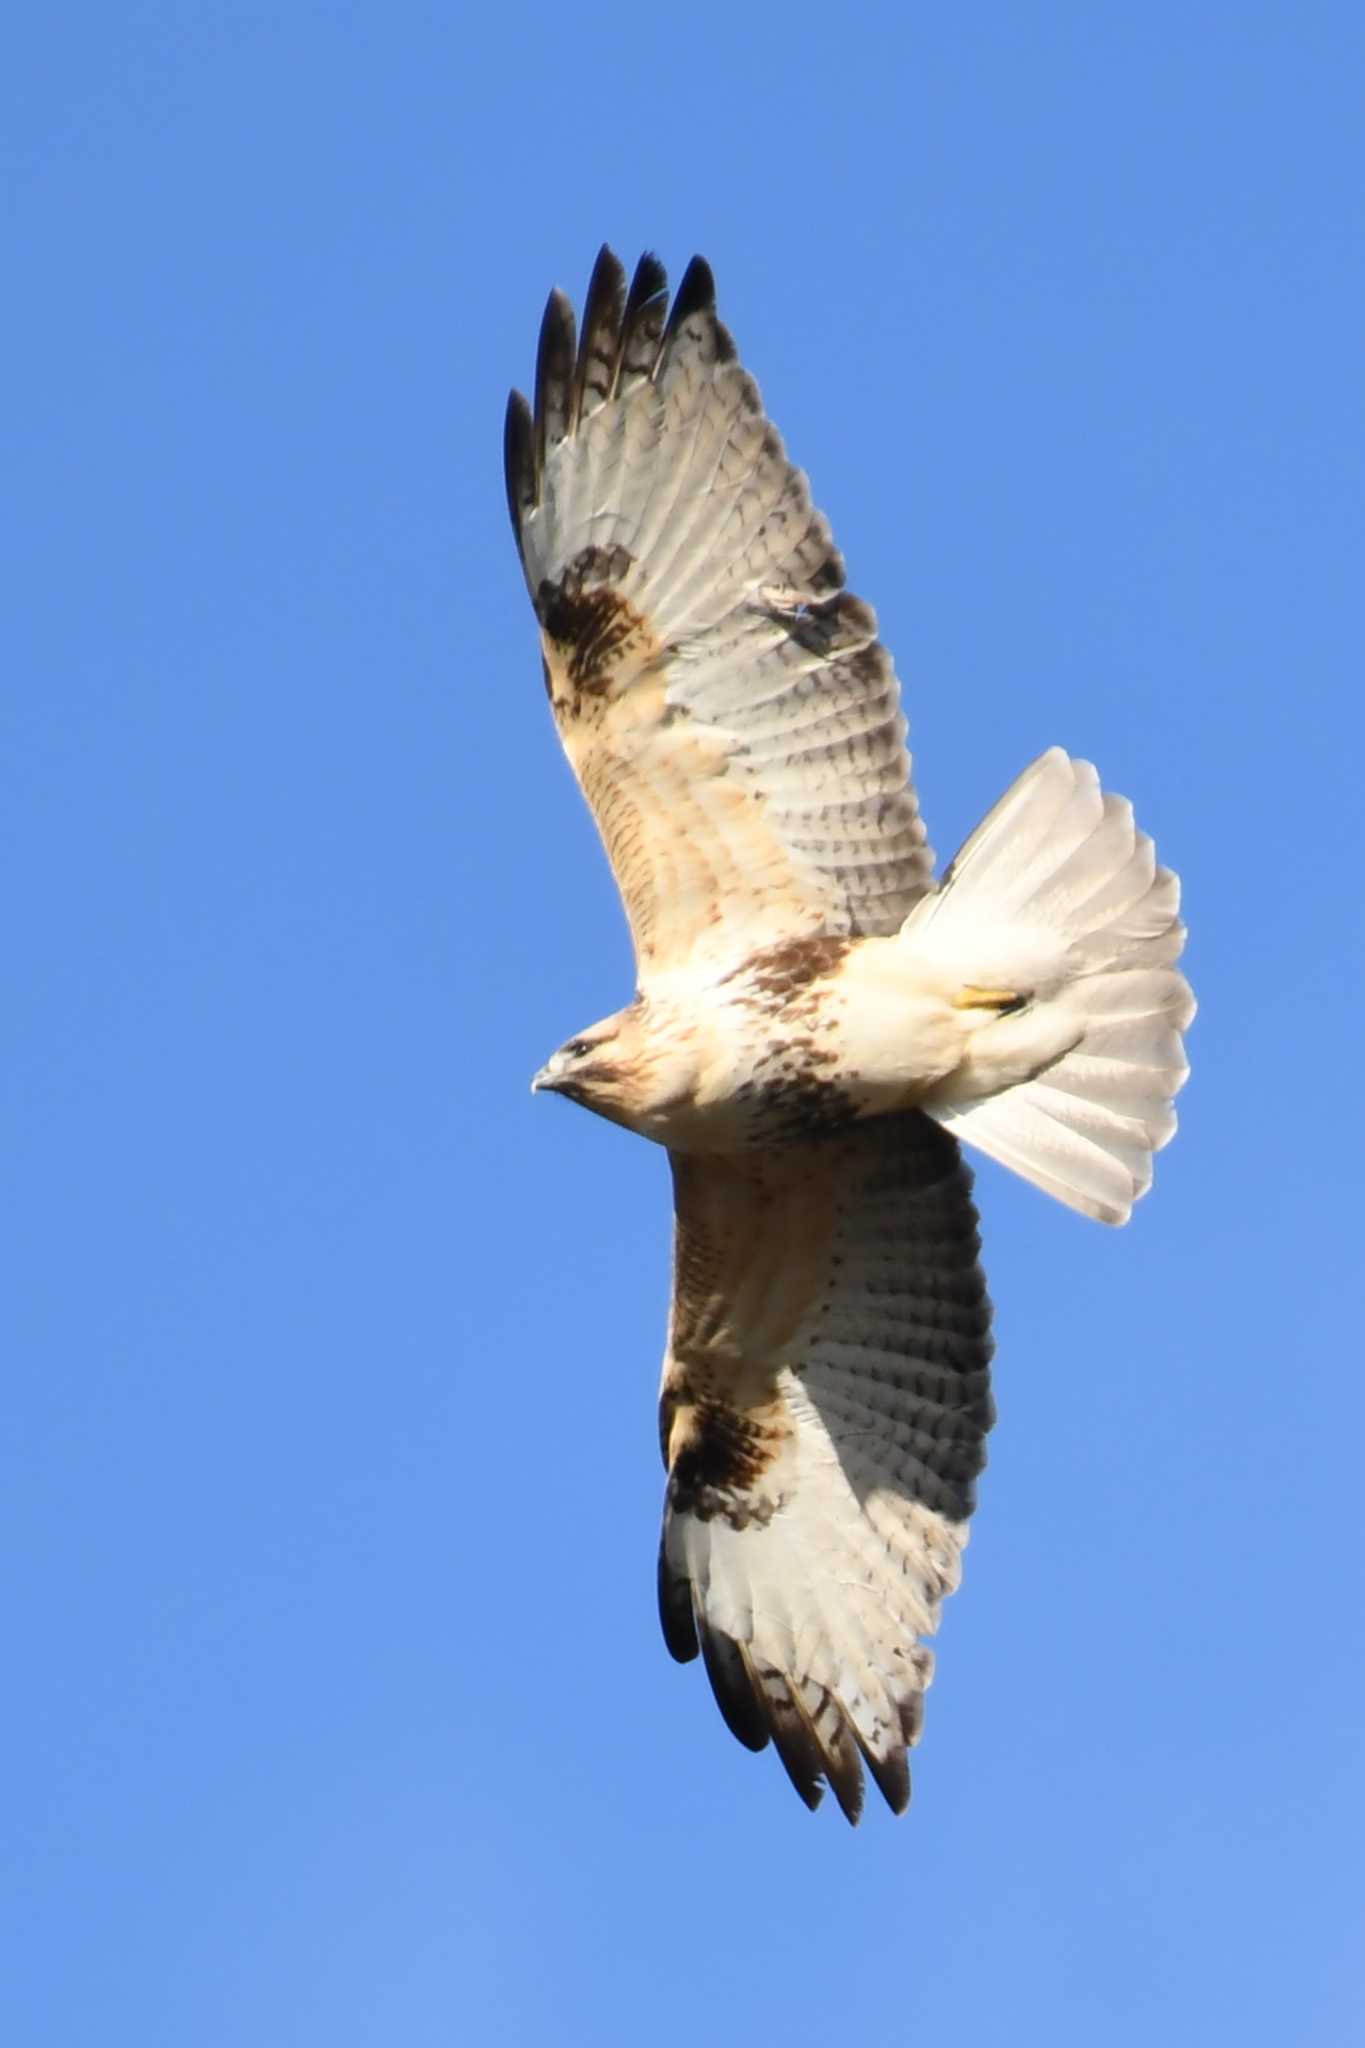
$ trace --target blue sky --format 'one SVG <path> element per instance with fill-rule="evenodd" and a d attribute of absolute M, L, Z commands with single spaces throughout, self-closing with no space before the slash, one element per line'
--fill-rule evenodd
<path fill-rule="evenodd" d="M 10 27 L 0 123 L 6 219 L 4 672 L 6 1331 L 3 2031 L 44 2048 L 741 2041 L 1334 2044 L 1357 2036 L 1365 2004 L 1359 1313 L 1362 413 L 1365 29 L 1356 6 L 1016 5 L 567 11 L 299 5 L 55 7 Z M 944 856 L 1046 743 L 1094 757 L 1184 875 L 1200 1012 L 1179 1137 L 1130 1229 L 1106 1234 L 983 1164 L 978 1187 L 998 1331 L 998 1422 L 962 1592 L 948 1608 L 909 1818 L 812 1816 L 723 1730 L 700 1673 L 668 1662 L 652 1611 L 660 1479 L 653 1427 L 670 1230 L 663 1158 L 526 1085 L 548 1050 L 630 993 L 630 955 L 610 879 L 550 728 L 498 468 L 506 386 L 527 381 L 547 287 L 581 291 L 600 240 L 715 266 L 722 308 L 898 659 L 927 819 Z"/>

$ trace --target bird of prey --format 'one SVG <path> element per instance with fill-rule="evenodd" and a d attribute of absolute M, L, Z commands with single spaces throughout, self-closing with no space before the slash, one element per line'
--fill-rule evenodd
<path fill-rule="evenodd" d="M 1150 1183 L 1152 1154 L 1171 1137 L 1193 999 L 1179 970 L 1178 883 L 1091 766 L 1053 747 L 1024 772 L 937 879 L 912 783 L 896 676 L 870 606 L 845 588 L 845 564 L 717 315 L 711 270 L 694 259 L 670 305 L 663 266 L 646 254 L 631 280 L 605 247 L 592 273 L 579 337 L 569 301 L 553 292 L 541 328 L 533 404 L 512 393 L 504 441 L 510 515 L 539 630 L 549 705 L 623 895 L 638 967 L 634 1000 L 565 1043 L 533 1082 L 667 1147 L 675 1201 L 673 1289 L 661 1390 L 661 1441 L 667 1476 L 658 1593 L 666 1647 L 682 1662 L 701 1655 L 725 1722 L 752 1749 L 772 1741 L 799 1795 L 813 1808 L 827 1782 L 850 1822 L 862 1811 L 864 1763 L 893 1810 L 905 1809 L 941 1599 L 956 1586 L 992 1413 L 990 1317 L 963 1139 L 1081 1213 L 1117 1225 Z"/>

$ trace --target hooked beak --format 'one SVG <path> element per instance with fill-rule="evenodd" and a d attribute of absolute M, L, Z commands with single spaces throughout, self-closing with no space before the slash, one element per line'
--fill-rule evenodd
<path fill-rule="evenodd" d="M 552 1060 L 541 1068 L 533 1077 L 531 1083 L 531 1092 L 557 1092 L 557 1083 L 554 1071 L 554 1064 Z"/>

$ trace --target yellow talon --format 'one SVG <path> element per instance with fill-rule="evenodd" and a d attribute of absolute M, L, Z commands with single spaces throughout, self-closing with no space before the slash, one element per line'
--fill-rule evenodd
<path fill-rule="evenodd" d="M 953 1007 L 961 1009 L 982 1009 L 1002 1011 L 1020 1003 L 1022 999 L 1017 991 L 983 988 L 966 983 L 953 998 Z"/>

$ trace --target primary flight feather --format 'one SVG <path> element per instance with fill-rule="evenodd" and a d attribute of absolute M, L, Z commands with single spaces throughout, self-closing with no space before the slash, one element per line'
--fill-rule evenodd
<path fill-rule="evenodd" d="M 552 293 L 542 326 L 533 406 L 514 392 L 505 429 L 508 503 L 539 630 L 551 711 L 616 873 L 634 940 L 639 988 L 627 1007 L 566 1043 L 535 1081 L 669 1148 L 676 1204 L 673 1295 L 661 1394 L 661 1441 L 668 1477 L 658 1576 L 663 1634 L 680 1661 L 701 1654 L 727 1725 L 753 1749 L 773 1742 L 801 1798 L 814 1807 L 826 1781 L 850 1821 L 861 1813 L 864 1764 L 894 1810 L 905 1808 L 940 1602 L 956 1585 L 992 1412 L 990 1315 L 962 1137 L 1085 1215 L 1119 1224 L 1150 1183 L 1152 1153 L 1171 1137 L 1193 999 L 1179 969 L 1178 883 L 1089 765 L 1053 748 L 1027 769 L 937 881 L 912 785 L 895 673 L 870 607 L 844 589 L 844 563 L 720 322 L 709 267 L 694 259 L 670 307 L 662 265 L 646 255 L 631 280 L 604 247 L 590 282 L 580 336 L 564 295 Z"/>

